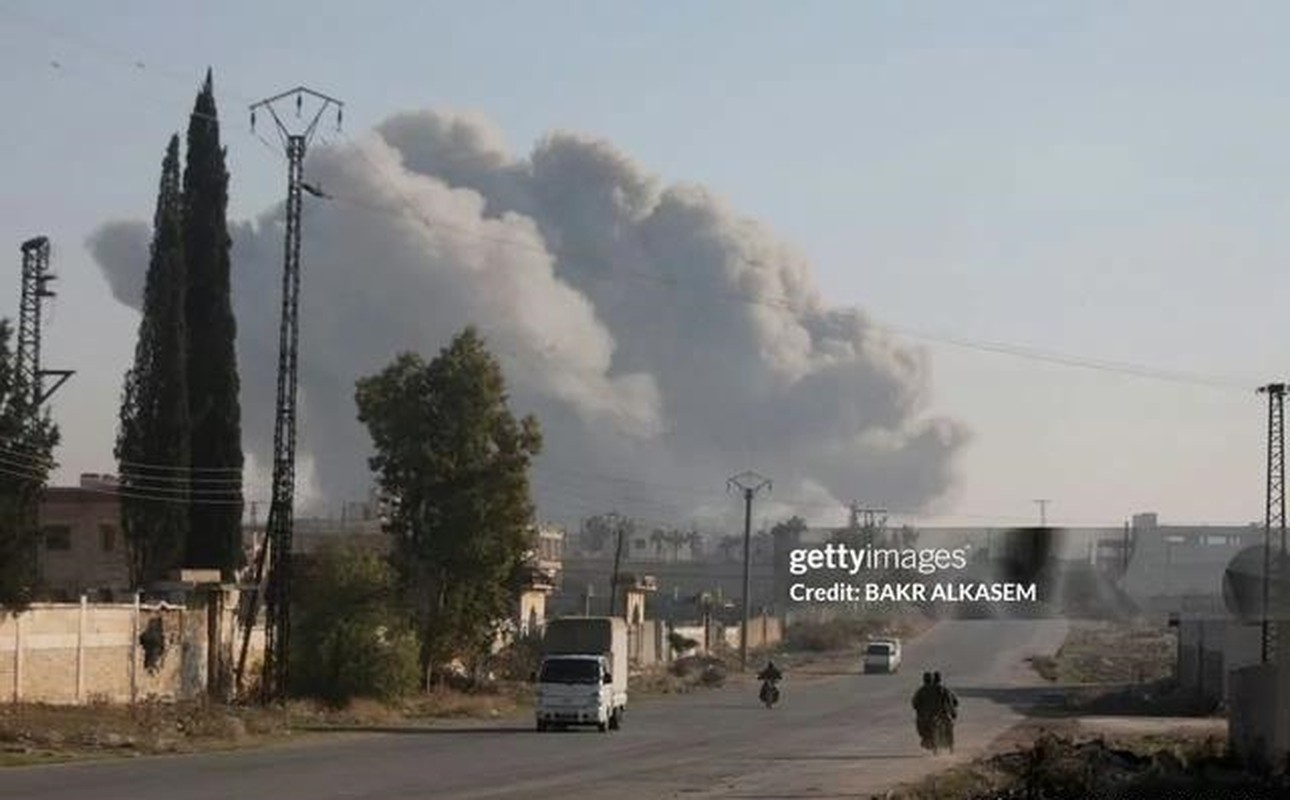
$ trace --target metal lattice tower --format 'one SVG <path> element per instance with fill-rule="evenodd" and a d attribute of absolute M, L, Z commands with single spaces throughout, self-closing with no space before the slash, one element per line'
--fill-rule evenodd
<path fill-rule="evenodd" d="M 1286 554 L 1285 451 L 1284 420 L 1284 401 L 1287 385 L 1283 383 L 1272 383 L 1257 390 L 1268 395 L 1267 465 L 1263 597 L 1261 661 L 1267 663 L 1277 658 L 1277 629 L 1280 615 L 1281 601 L 1279 588 L 1281 563 Z M 1275 531 L 1279 536 L 1280 542 L 1277 559 L 1273 559 L 1273 536 Z M 1271 613 L 1274 608 L 1279 612 L 1275 616 Z"/>
<path fill-rule="evenodd" d="M 17 375 L 30 392 L 31 414 L 38 414 L 40 407 L 74 372 L 66 370 L 44 370 L 41 365 L 42 313 L 43 300 L 56 295 L 47 285 L 57 277 L 49 272 L 50 248 L 49 239 L 43 235 L 25 241 L 21 246 L 22 260 L 22 281 L 20 301 L 19 325 L 15 363 Z M 50 375 L 60 379 L 46 391 L 44 387 L 44 378 Z"/>
<path fill-rule="evenodd" d="M 342 102 L 300 86 L 250 106 L 252 130 L 258 110 L 265 110 L 271 117 L 285 148 L 288 164 L 288 183 L 275 426 L 272 494 L 265 543 L 256 564 L 256 586 L 264 585 L 267 563 L 265 649 L 260 690 L 263 701 L 281 700 L 287 691 L 290 627 L 291 561 L 293 530 L 297 417 L 298 333 L 303 165 L 308 145 L 325 110 L 335 106 L 340 129 Z M 306 97 L 318 107 L 301 132 L 294 132 L 282 119 L 274 105 L 294 97 L 297 118 L 301 116 Z M 242 681 L 251 630 L 258 612 L 258 591 L 249 607 L 238 666 L 238 682 Z"/>

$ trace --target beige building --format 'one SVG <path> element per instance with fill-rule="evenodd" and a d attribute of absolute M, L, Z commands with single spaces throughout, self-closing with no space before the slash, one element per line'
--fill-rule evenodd
<path fill-rule="evenodd" d="M 42 534 L 37 557 L 39 574 L 48 596 L 54 599 L 72 600 L 84 593 L 99 595 L 129 590 L 129 576 L 127 550 L 120 528 L 120 508 L 115 480 L 110 476 L 83 473 L 78 487 L 48 487 L 43 494 L 38 515 Z"/>

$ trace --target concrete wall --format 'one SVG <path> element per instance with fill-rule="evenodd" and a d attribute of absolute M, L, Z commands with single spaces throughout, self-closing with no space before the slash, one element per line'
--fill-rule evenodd
<path fill-rule="evenodd" d="M 1183 619 L 1178 626 L 1178 654 L 1175 674 L 1181 687 L 1209 700 L 1230 702 L 1231 683 L 1229 678 L 1232 671 L 1259 663 L 1261 655 L 1261 635 L 1259 626 L 1218 619 Z"/>
<path fill-rule="evenodd" d="M 1279 773 L 1285 772 L 1290 761 L 1290 658 L 1283 657 L 1279 663 L 1258 664 L 1233 670 L 1229 677 L 1229 742 L 1237 753 L 1246 758 L 1263 762 Z M 1280 623 L 1276 632 L 1277 642 L 1290 643 L 1290 623 Z"/>
<path fill-rule="evenodd" d="M 205 607 L 189 609 L 161 604 L 113 604 L 84 602 L 75 604 L 36 604 L 23 614 L 0 618 L 0 698 L 7 701 L 73 704 L 95 701 L 130 702 L 153 697 L 164 700 L 196 699 L 206 693 L 211 672 L 211 616 Z M 164 643 L 161 658 L 149 669 L 140 637 L 154 619 L 160 622 Z M 224 642 L 224 665 L 231 667 L 234 640 L 233 609 L 222 610 L 223 623 L 215 634 Z M 259 662 L 263 651 L 263 632 L 253 636 L 249 663 Z"/>
<path fill-rule="evenodd" d="M 783 632 L 783 627 L 779 618 L 768 615 L 762 615 L 751 618 L 749 626 L 748 647 L 750 651 L 774 646 L 782 640 Z M 726 626 L 724 633 L 726 645 L 735 650 L 740 647 L 741 626 L 737 625 Z"/>

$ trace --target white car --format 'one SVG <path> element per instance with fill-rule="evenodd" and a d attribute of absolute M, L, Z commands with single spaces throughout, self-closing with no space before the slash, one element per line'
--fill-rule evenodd
<path fill-rule="evenodd" d="M 871 640 L 866 647 L 863 659 L 863 668 L 865 673 L 897 673 L 901 663 L 901 646 L 899 640 L 882 639 L 880 640 Z"/>

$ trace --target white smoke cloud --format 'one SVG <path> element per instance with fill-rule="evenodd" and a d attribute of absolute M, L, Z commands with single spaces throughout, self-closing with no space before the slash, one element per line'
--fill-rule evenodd
<path fill-rule="evenodd" d="M 560 132 L 544 139 L 525 160 L 510 156 L 498 131 L 478 116 L 426 111 L 393 115 L 360 142 L 311 150 L 304 174 L 331 199 L 305 198 L 301 324 L 299 449 L 313 462 L 315 485 L 302 492 L 324 506 L 366 494 L 369 442 L 355 415 L 354 382 L 409 348 L 430 357 L 467 323 L 480 328 L 504 364 L 516 412 L 537 414 L 547 441 L 535 471 L 535 491 L 544 516 L 567 519 L 613 508 L 659 520 L 696 519 L 735 502 L 723 498 L 725 477 L 751 466 L 775 479 L 775 508 L 817 518 L 839 498 L 860 498 L 908 513 L 942 501 L 953 486 L 953 459 L 969 436 L 960 422 L 927 415 L 928 361 L 923 351 L 894 343 L 858 310 L 827 308 L 803 258 L 700 187 L 664 185 L 608 143 Z M 232 225 L 234 283 L 246 448 L 261 464 L 271 464 L 284 208 L 279 204 L 253 220 Z M 110 222 L 88 242 L 119 302 L 139 307 L 149 232 L 144 223 Z"/>

